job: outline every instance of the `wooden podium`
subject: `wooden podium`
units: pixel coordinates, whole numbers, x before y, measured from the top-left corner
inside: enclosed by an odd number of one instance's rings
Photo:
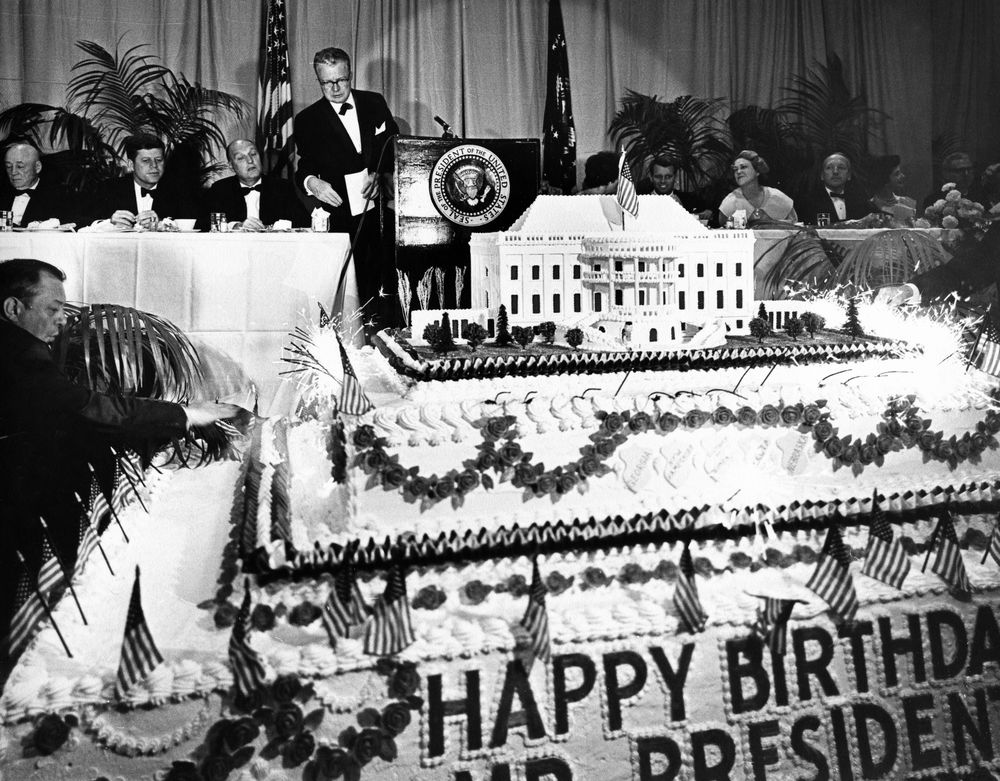
[[[454,300],[454,269],[469,267],[469,238],[473,232],[494,232],[508,229],[536,198],[540,183],[540,141],[536,139],[458,139],[399,137],[394,140],[394,175],[396,214],[395,248],[397,268],[409,275],[413,287],[429,267],[447,269],[444,303],[432,297],[432,306],[467,306],[470,286],[466,284],[461,303]]]

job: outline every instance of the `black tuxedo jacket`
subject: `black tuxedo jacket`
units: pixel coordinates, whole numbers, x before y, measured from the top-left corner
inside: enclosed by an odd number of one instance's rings
[[[71,217],[68,206],[68,200],[61,188],[46,185],[45,181],[41,178],[37,188],[32,191],[20,225],[25,228],[30,222],[56,218],[63,222],[70,221]],[[17,194],[15,190],[7,184],[0,191],[0,210],[11,210],[13,201]]]
[[[109,219],[116,210],[126,210],[134,214],[138,213],[133,178],[130,174],[109,181],[99,188],[95,198],[92,220]],[[199,217],[197,199],[182,196],[178,190],[159,184],[153,194],[153,209],[161,220],[168,217],[175,218],[194,218]]]
[[[830,196],[825,187],[818,186],[796,198],[794,202],[796,213],[800,220],[806,224],[815,225],[819,213],[829,213],[831,223],[840,222],[836,209]],[[844,195],[847,220],[859,219],[874,211],[863,195],[849,185],[845,189]]]
[[[304,189],[304,181],[310,175],[318,177],[331,184],[345,202],[336,209],[309,196],[311,206],[319,206],[331,213],[331,229],[348,230],[352,222],[344,178],[346,174],[366,169],[375,170],[384,145],[399,131],[382,94],[354,89],[349,100],[357,111],[361,137],[361,152],[356,150],[345,128],[330,102],[322,98],[299,113],[294,120],[295,144],[300,157],[295,180]],[[392,152],[390,143],[382,157],[382,171],[388,170]]]
[[[291,220],[293,227],[308,227],[310,220],[296,193],[292,184],[288,181],[275,176],[263,176],[261,180],[260,207],[260,219],[267,226],[280,219]],[[204,213],[199,221],[199,227],[204,229],[208,226],[209,216],[212,212],[224,212],[229,221],[246,219],[246,202],[238,179],[235,175],[215,181],[209,189]]]

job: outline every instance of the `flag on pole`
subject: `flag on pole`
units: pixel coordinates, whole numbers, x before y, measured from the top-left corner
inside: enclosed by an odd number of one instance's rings
[[[365,654],[384,656],[396,654],[403,650],[414,642],[415,636],[411,625],[410,608],[406,595],[405,576],[400,566],[393,566],[389,571],[386,588],[375,604],[372,617],[366,629],[364,640],[364,650]]]
[[[932,545],[936,545],[936,556],[931,568],[937,574],[957,590],[963,592],[968,593],[971,589],[964,563],[961,557],[961,553],[956,533],[950,512],[945,509],[932,536]]]
[[[4,640],[3,649],[7,657],[11,662],[17,658],[27,645],[32,636],[34,630],[38,625],[45,613],[44,607],[31,584],[31,579],[27,572],[23,571],[18,581],[15,593],[15,613],[12,619]]]
[[[619,164],[619,175],[617,189],[617,200],[623,211],[630,213],[633,217],[637,217],[639,203],[630,167],[626,159],[624,148],[621,153]]]
[[[110,512],[110,507],[106,498],[96,478],[92,475],[90,487],[90,493],[88,502],[90,523],[95,529],[100,530],[101,526]]]
[[[783,656],[786,651],[787,624],[795,604],[801,600],[772,597],[757,597],[764,600],[763,606],[758,609],[758,628],[768,643],[772,657]]]
[[[990,557],[1000,566],[1000,516],[998,516],[985,553],[982,562],[985,563],[987,557]]]
[[[352,627],[362,624],[367,619],[367,608],[359,588],[351,565],[345,562],[334,574],[334,582],[327,601],[324,605],[322,612],[323,623],[332,641],[339,637],[347,638]]]
[[[549,0],[547,86],[544,122],[543,177],[551,185],[559,188],[566,194],[571,193],[576,184],[576,141],[574,120],[572,110],[568,56],[560,0]]]
[[[968,359],[970,363],[986,373],[996,376],[1000,376],[1000,333],[991,318],[986,314],[987,320],[980,334],[979,338],[973,346]]]
[[[281,174],[284,169],[290,176],[294,145],[292,137],[293,127],[293,111],[287,37],[287,12],[285,0],[266,0],[266,16],[262,37],[259,64],[257,146],[262,158],[264,172]]]
[[[126,450],[116,454],[115,484],[111,503],[113,507],[120,511],[124,507],[136,501],[142,502],[138,492],[138,486],[144,483],[142,471],[137,458]]]
[[[39,591],[44,595],[50,594],[63,580],[63,574],[59,562],[52,549],[47,536],[43,539],[41,563],[37,582]]]
[[[85,511],[80,514],[78,521],[79,523],[78,546],[77,555],[74,570],[73,578],[77,579],[83,571],[85,565],[90,556],[99,544],[99,539],[90,520],[89,514]]]
[[[237,691],[240,696],[247,696],[264,685],[265,671],[259,655],[249,644],[248,635],[250,628],[250,606],[251,596],[248,582],[246,583],[243,602],[232,629],[228,652]]]
[[[690,633],[701,632],[705,627],[707,616],[700,603],[694,578],[693,562],[688,544],[685,544],[679,563],[677,581],[673,598],[673,602],[687,629]]]
[[[909,558],[899,539],[894,536],[893,530],[879,504],[876,491],[873,501],[868,543],[862,573],[877,580],[881,581],[897,589],[901,589],[902,585],[910,570]]]
[[[351,364],[339,334],[334,331],[338,344],[343,370],[343,375],[337,409],[341,413],[353,415],[362,415],[372,409],[373,405],[364,392]]]
[[[123,699],[135,684],[143,680],[164,660],[158,650],[147,625],[141,603],[139,574],[139,567],[136,566],[135,578],[126,619],[120,662],[117,674],[116,695],[119,699]]]
[[[852,577],[849,570],[851,558],[849,550],[843,542],[838,527],[833,524],[829,530],[815,571],[806,585],[826,602],[837,616],[843,621],[853,621],[858,607],[857,599]]]
[[[532,659],[540,659],[546,663],[550,657],[550,638],[547,611],[545,601],[547,590],[541,578],[537,558],[533,562],[532,580],[529,592],[529,601],[520,623],[527,634],[529,640],[528,647]]]

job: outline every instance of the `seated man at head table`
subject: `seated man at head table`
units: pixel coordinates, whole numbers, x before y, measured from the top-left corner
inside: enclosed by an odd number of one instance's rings
[[[68,219],[68,200],[62,188],[44,180],[41,175],[43,167],[40,152],[34,145],[26,141],[15,141],[4,148],[3,157],[6,176],[0,191],[0,210],[13,212],[13,226],[26,227],[33,222],[40,222],[54,218],[62,222]]]
[[[141,228],[145,230],[156,230],[165,218],[196,218],[199,206],[190,197],[186,197],[176,188],[161,184],[166,161],[165,144],[157,137],[145,132],[127,137],[123,143],[131,171],[128,175],[111,180],[101,187],[95,199],[95,214],[98,223],[109,224],[117,228]]]
[[[101,446],[134,447],[137,440],[167,441],[184,436],[187,430],[237,416],[240,408],[227,404],[202,403],[185,405],[135,397],[124,398],[98,392],[72,382],[53,359],[52,346],[66,322],[64,272],[49,263],[33,259],[14,259],[0,262],[0,505],[3,509],[3,544],[0,548],[0,635],[5,633],[12,615],[17,583],[24,570],[15,553],[21,551],[30,574],[38,571],[42,545],[39,517],[47,519],[52,544],[71,566],[76,553],[80,500],[77,494],[86,494],[91,480],[87,467]],[[0,649],[0,675],[5,667]]]
[[[819,182],[804,193],[795,199],[796,212],[803,223],[816,226],[819,213],[828,215],[830,224],[863,218],[873,210],[867,202],[864,193],[855,187],[852,178],[851,161],[842,153],[834,153],[825,158],[820,173]]]
[[[639,194],[654,194],[671,197],[687,211],[692,213],[700,219],[709,219],[712,214],[712,209],[694,193],[681,191],[675,188],[679,166],[676,160],[666,155],[661,155],[654,159],[650,168],[650,184],[644,184],[636,189]]]
[[[291,223],[291,227],[305,227],[310,224],[310,220],[291,183],[276,176],[262,174],[260,155],[254,143],[246,139],[239,139],[231,142],[227,147],[227,158],[235,174],[218,180],[212,184],[208,194],[205,212],[197,223],[200,229],[208,229],[210,213],[223,213],[235,229],[255,232],[264,230],[279,220],[285,220]]]

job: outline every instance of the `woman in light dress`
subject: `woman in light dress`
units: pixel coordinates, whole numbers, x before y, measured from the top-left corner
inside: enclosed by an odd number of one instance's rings
[[[735,158],[732,170],[737,187],[725,197],[719,207],[721,225],[725,225],[737,210],[743,210],[749,222],[764,220],[793,222],[797,221],[793,200],[779,189],[762,185],[760,179],[769,172],[769,165],[758,153],[748,150],[742,150]]]

